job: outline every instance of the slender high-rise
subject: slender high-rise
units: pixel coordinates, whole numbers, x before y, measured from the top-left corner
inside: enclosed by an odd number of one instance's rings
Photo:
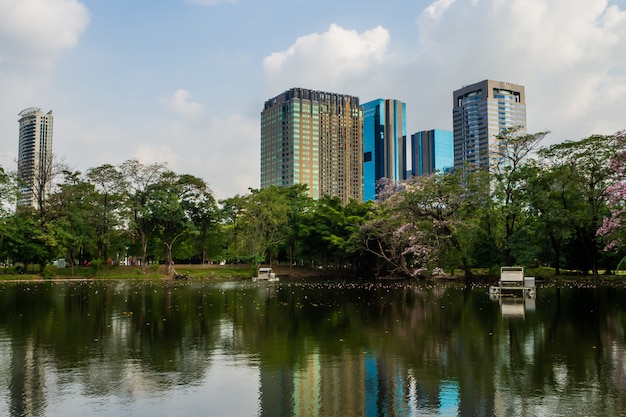
[[[362,201],[362,142],[363,114],[358,97],[334,93],[317,91],[300,88],[293,88],[277,96],[266,101],[261,116],[261,169],[260,178],[261,188],[272,186],[290,186],[296,184],[307,184],[310,196],[317,199],[326,195],[340,197],[344,204],[351,200]]]
[[[363,104],[363,201],[375,200],[378,192],[377,184],[380,179],[386,178],[393,182],[405,179],[406,171],[406,104],[398,100],[378,99]]]
[[[53,131],[53,118],[52,111],[45,113],[39,108],[32,107],[19,112],[19,139],[18,162],[18,177],[20,181],[20,198],[18,204],[22,206],[31,206],[36,207],[48,191],[50,184],[48,175],[51,169],[52,159]]]
[[[426,176],[437,172],[441,173],[445,173],[451,170],[454,165],[454,153],[453,132],[445,130],[433,129],[435,130],[421,131],[411,135],[411,146],[412,166],[411,175],[416,176]]]
[[[488,169],[493,158],[493,151],[497,145],[496,136],[506,128],[520,127],[519,134],[524,134],[526,130],[526,114],[525,91],[524,86],[499,81],[485,80],[474,84],[465,86],[453,92],[454,160],[454,168],[462,168],[467,165],[472,169],[478,168]]]

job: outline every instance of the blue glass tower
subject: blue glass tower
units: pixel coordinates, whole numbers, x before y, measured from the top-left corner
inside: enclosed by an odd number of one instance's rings
[[[412,167],[411,174],[414,176],[425,176],[437,172],[444,173],[450,171],[454,166],[454,136],[452,131],[440,130],[421,131],[411,135],[411,145]]]
[[[406,153],[405,149],[406,135],[406,104],[397,100],[377,99],[363,104],[363,201],[375,200],[377,193],[377,182],[384,177],[394,182],[405,179]]]

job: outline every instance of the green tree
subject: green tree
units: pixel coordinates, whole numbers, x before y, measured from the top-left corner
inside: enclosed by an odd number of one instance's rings
[[[538,153],[550,166],[565,174],[572,192],[577,193],[577,204],[567,210],[568,219],[576,234],[569,251],[572,261],[585,274],[591,269],[593,277],[597,277],[601,245],[600,237],[596,233],[602,224],[602,220],[608,213],[607,202],[609,198],[608,186],[616,181],[616,172],[611,169],[610,163],[611,159],[618,151],[616,136],[594,135],[576,142],[568,141],[543,149]]]
[[[185,198],[181,202],[185,211],[189,216],[194,225],[195,229],[198,233],[194,240],[195,242],[194,248],[200,251],[200,260],[201,264],[205,264],[208,257],[217,256],[221,251],[221,237],[219,233],[219,215],[220,215],[216,201],[210,190],[206,189],[189,195]]]
[[[172,261],[172,249],[177,240],[183,236],[195,230],[190,213],[185,210],[191,206],[193,201],[206,190],[206,184],[202,179],[189,175],[178,175],[170,171],[162,174],[159,182],[150,185],[147,190],[146,211],[146,224],[150,224],[150,231],[164,244],[166,267],[166,274],[170,276]]]
[[[24,264],[24,270],[28,270],[29,265],[38,264],[42,273],[45,266],[57,256],[58,250],[53,225],[49,222],[42,223],[34,213],[30,210],[17,210],[6,224],[5,250],[9,258],[15,262]]]
[[[59,186],[57,192],[50,196],[50,212],[53,218],[52,222],[59,247],[59,254],[64,253],[64,257],[68,259],[72,275],[74,275],[74,267],[77,261],[83,261],[86,254],[92,253],[95,248],[95,238],[96,230],[94,226],[97,202],[94,197],[94,186],[81,178],[81,172],[64,171],[64,181]]]
[[[318,265],[325,269],[329,267],[338,268],[349,266],[353,268],[358,267],[358,255],[362,253],[359,239],[360,235],[360,227],[364,224],[371,209],[372,203],[360,203],[353,200],[344,205],[339,197],[333,196],[324,196],[313,203],[313,207],[302,214],[298,230],[298,239],[300,243],[300,257],[306,259],[309,264]]]
[[[166,171],[166,165],[161,163],[154,163],[146,165],[135,159],[130,159],[121,164],[120,169],[125,178],[125,184],[127,184],[125,203],[132,240],[139,239],[142,271],[145,275],[146,271],[148,240],[150,231],[148,202],[150,199],[150,193],[155,189],[154,185],[160,182],[162,177]]]
[[[503,249],[506,264],[511,265],[515,263],[512,255],[510,241],[516,230],[521,227],[526,207],[521,195],[523,191],[524,182],[523,169],[524,164],[530,161],[529,154],[538,148],[540,142],[549,132],[542,132],[531,134],[520,134],[521,126],[503,129],[496,137],[495,144],[491,152],[492,158],[491,162],[494,194],[494,201],[500,209],[501,216],[504,227]]]
[[[123,193],[127,185],[123,173],[113,165],[105,164],[98,167],[90,168],[87,172],[87,177],[89,181],[95,187],[95,197],[98,204],[94,204],[94,221],[95,231],[97,235],[97,258],[105,262],[110,256],[109,252],[111,241],[111,235],[114,228],[120,224],[121,206],[123,199]]]
[[[289,210],[289,203],[283,187],[274,186],[258,190],[252,188],[249,194],[242,198],[242,204],[235,219],[234,234],[234,252],[241,257],[250,257],[256,262],[261,262],[268,258],[270,264],[279,247],[288,240]]]

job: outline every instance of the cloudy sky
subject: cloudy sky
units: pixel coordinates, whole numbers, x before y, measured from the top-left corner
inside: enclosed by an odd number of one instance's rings
[[[260,114],[264,101],[294,86],[354,95],[363,102],[378,98],[398,99],[407,103],[407,134],[435,128],[452,130],[452,90],[487,78],[525,85],[529,132],[551,130],[544,144],[584,138],[594,133],[611,134],[626,128],[626,0],[345,0],[0,0],[0,166],[15,171],[18,142],[18,112],[30,106],[54,111],[54,153],[77,171],[108,163],[117,164],[134,157],[144,162],[167,162],[170,169],[204,178],[219,198],[227,198],[259,186]]]

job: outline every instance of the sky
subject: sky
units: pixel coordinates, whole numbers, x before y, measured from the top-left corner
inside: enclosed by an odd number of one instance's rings
[[[82,172],[107,163],[116,165],[132,158],[145,163],[164,162],[173,172],[203,177],[219,200],[259,188],[260,146],[260,115],[265,101],[291,88],[298,87],[358,96],[361,103],[380,98],[401,100],[407,104],[407,135],[423,130],[452,128],[452,91],[487,78],[526,86],[527,124],[528,132],[550,131],[542,145],[582,139],[593,134],[611,134],[626,128],[626,0],[315,0],[0,0],[0,164],[7,172],[16,170],[19,111],[33,106],[54,114],[54,152],[57,159]]]

